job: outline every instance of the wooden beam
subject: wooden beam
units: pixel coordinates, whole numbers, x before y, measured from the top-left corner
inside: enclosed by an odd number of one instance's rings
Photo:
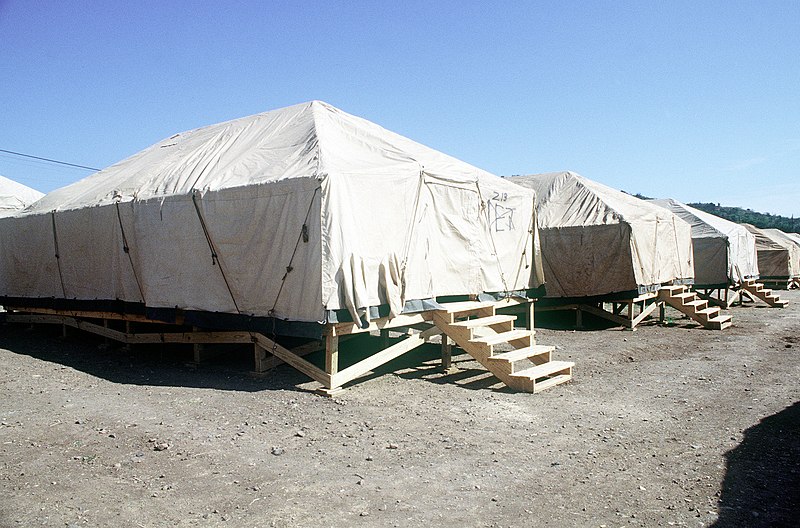
[[[9,312],[13,311],[33,314],[52,315],[57,315],[65,317],[97,319],[106,319],[132,321],[166,325],[172,323],[149,319],[142,315],[130,314],[126,314],[114,312],[94,311],[60,310],[45,308],[34,308],[6,307]]]
[[[435,327],[418,334],[410,336],[395,344],[331,376],[331,383],[330,388],[335,388],[340,387],[345,384],[410,351],[424,344],[427,338],[442,331]]]
[[[641,313],[637,316],[631,320],[631,328],[635,328],[639,323],[647,317],[655,310],[659,303],[650,303],[652,304],[643,306]]]
[[[197,344],[249,343],[254,341],[254,334],[249,332],[241,331],[198,331],[194,332],[174,332],[152,333],[137,333],[127,334],[128,343],[135,344],[172,343]]]
[[[278,357],[272,355],[265,349],[261,345],[256,342],[254,344],[255,366],[254,373],[262,373],[285,363],[285,362]],[[319,342],[313,342],[291,349],[290,352],[300,357],[303,357],[320,350],[321,346]]]
[[[331,389],[331,375],[325,372],[309,362],[299,357],[277,343],[268,338],[262,334],[254,334],[257,342],[269,352],[276,356],[286,363],[327,387]]]
[[[358,323],[350,322],[333,324],[328,326],[328,333],[335,335],[342,335],[369,332],[399,327],[406,327],[412,325],[429,321],[431,317],[430,312],[423,312],[414,314],[404,314],[398,315],[393,318],[386,317],[371,321],[366,328],[361,328]]]
[[[627,328],[631,328],[631,321],[626,317],[614,314],[603,309],[588,304],[580,305],[580,309],[594,315],[611,321]]]

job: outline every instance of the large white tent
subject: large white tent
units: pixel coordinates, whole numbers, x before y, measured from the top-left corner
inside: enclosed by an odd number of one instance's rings
[[[533,192],[321,102],[314,101],[177,134],[83,180],[53,192],[19,214],[0,221],[0,296],[17,299],[118,300],[156,308],[235,314],[305,322],[333,322],[347,313],[364,321],[380,306],[389,306],[392,314],[419,308],[435,297],[526,290],[541,285],[542,275],[535,225]]]
[[[26,207],[41,198],[44,194],[34,189],[4,177],[0,175],[0,217],[8,216]]]
[[[510,181],[535,191],[546,285],[547,297],[587,297],[621,293],[654,291],[664,284],[691,282],[693,276],[691,226],[670,211],[593,181],[573,172],[559,172],[545,174],[510,177]]]
[[[755,236],[743,226],[671,199],[652,200],[650,201],[671,211],[690,224],[692,229],[693,256],[696,286],[737,286],[747,279],[759,276]]]
[[[761,279],[782,281],[800,277],[800,247],[781,231],[772,229],[760,229],[748,224],[742,224],[756,236],[756,244],[758,256],[758,265]]]

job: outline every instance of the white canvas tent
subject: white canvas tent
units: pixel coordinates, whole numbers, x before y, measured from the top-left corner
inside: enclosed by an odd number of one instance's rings
[[[318,101],[314,101],[177,134],[83,180],[53,192],[23,212],[0,221],[0,296],[17,299],[115,300],[159,308],[234,314],[307,322],[331,322],[348,312],[355,318],[368,319],[377,306],[389,306],[393,314],[423,306],[420,302],[442,296],[516,291],[537,287],[543,281],[535,227],[533,192]]]
[[[0,176],[0,217],[11,215],[40,199],[44,194],[36,190],[2,176]]]
[[[767,229],[763,230],[749,224],[742,224],[756,236],[756,244],[758,256],[758,265],[761,279],[782,281],[800,277],[800,247],[782,232],[778,230]]]
[[[697,209],[672,199],[650,200],[654,203],[671,211],[690,224],[692,229],[693,256],[696,287],[723,286],[738,286],[746,279],[755,278],[759,276],[755,236],[741,225]]]
[[[571,172],[558,172],[536,175],[510,177],[509,181],[536,191],[536,205],[540,232],[547,297],[590,297],[618,293],[655,291],[662,284],[691,282],[693,275],[691,226],[669,211]]]

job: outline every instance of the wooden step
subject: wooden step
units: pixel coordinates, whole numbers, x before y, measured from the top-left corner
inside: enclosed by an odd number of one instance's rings
[[[484,326],[488,327],[494,325],[507,322],[512,322],[518,318],[512,315],[494,315],[494,316],[471,319],[452,323],[452,326],[467,328],[472,328]]]
[[[487,359],[492,360],[507,361],[512,362],[524,359],[529,359],[534,357],[546,355],[547,357],[547,361],[550,361],[550,357],[555,348],[554,346],[544,345],[534,345],[532,346],[518,349],[508,352],[493,355]]]
[[[494,335],[481,337],[472,339],[471,342],[489,346],[501,343],[505,343],[516,340],[532,337],[532,332],[529,330],[518,329],[505,332],[498,333]]]
[[[708,323],[712,329],[717,329],[722,330],[731,326],[732,325],[731,316],[725,315],[721,315],[714,318],[709,319]]]
[[[716,314],[720,312],[719,308],[715,307],[711,307],[713,308],[707,308],[699,310],[698,309],[695,313],[699,315],[702,315],[707,317],[711,317]]]
[[[534,380],[552,375],[569,369],[569,373],[571,376],[571,370],[574,366],[574,362],[562,361],[550,361],[550,362],[535,366],[518,372],[512,375],[512,377],[528,378],[529,379]]]
[[[686,302],[685,301],[684,306],[690,307],[694,307],[707,306],[708,302],[709,301],[703,300],[694,300],[692,301]]]
[[[534,388],[533,392],[536,393],[547,389],[556,385],[570,381],[572,378],[572,374],[564,374],[560,375],[554,376],[534,383]]]
[[[697,296],[694,292],[684,292],[680,293],[669,295],[673,298],[682,300],[689,299],[689,298],[693,299]]]
[[[461,302],[444,303],[440,305],[445,309],[438,311],[457,315],[476,311],[495,306],[496,303],[492,301],[459,301]]]
[[[671,285],[669,286],[665,286],[661,288],[661,291],[665,291],[666,292],[670,295],[674,295],[676,293],[682,292],[687,289],[687,287],[683,285]]]

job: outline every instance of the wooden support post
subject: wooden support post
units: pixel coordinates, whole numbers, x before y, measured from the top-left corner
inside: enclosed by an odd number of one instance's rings
[[[221,351],[207,348],[206,344],[201,342],[199,343],[195,342],[193,345],[193,364],[199,364],[212,358],[221,355]],[[193,332],[198,332],[202,330],[193,326]],[[162,338],[159,340],[163,343],[169,342],[160,336],[156,336]]]
[[[330,334],[326,336],[325,372],[332,376],[338,373],[339,340],[338,336]]]
[[[205,345],[197,343],[193,345],[193,362],[199,364],[203,360],[203,356],[204,346]]]
[[[576,328],[579,329],[583,329],[582,315],[582,311],[580,307],[579,306],[576,310]]]
[[[110,340],[107,336],[103,336],[103,343],[101,346],[104,348],[109,348],[111,343],[110,344]],[[103,325],[105,329],[109,329],[109,320],[107,319],[103,319]]]
[[[340,386],[344,383],[338,383],[334,385],[334,380],[338,372],[339,360],[339,337],[333,333],[326,335],[325,348],[325,372],[329,377],[329,381],[324,388],[316,390],[319,394],[330,397],[334,397],[345,390]],[[381,338],[384,339],[384,330],[381,330]],[[386,334],[388,338],[388,330]]]
[[[442,372],[449,375],[458,371],[458,368],[452,366],[452,341],[446,334],[442,334],[441,339],[442,365]]]
[[[131,322],[127,320],[125,321],[124,322],[124,331],[126,335],[127,336],[131,334]],[[130,352],[131,350],[131,345],[130,343],[126,341],[123,346],[123,350],[126,352]]]
[[[389,330],[385,328],[381,329],[380,330],[381,348],[387,348],[389,345]]]
[[[62,339],[65,339],[67,336],[67,326],[66,324],[62,324],[62,336],[61,334]]]
[[[267,370],[266,366],[266,362],[268,355],[268,351],[258,343],[253,343],[254,355],[254,373],[262,373]]]
[[[666,303],[662,302],[658,302],[659,308],[659,322],[663,324],[665,322],[666,316],[665,314],[666,310]]]
[[[527,303],[527,324],[526,328],[529,330],[534,330],[535,327],[534,308],[535,303],[531,301]]]

